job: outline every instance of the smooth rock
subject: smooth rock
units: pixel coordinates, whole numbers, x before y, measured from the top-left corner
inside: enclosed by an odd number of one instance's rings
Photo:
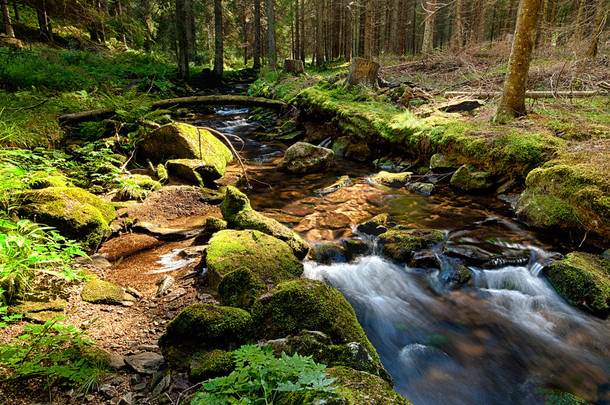
[[[279,164],[278,168],[294,173],[309,173],[321,171],[330,167],[335,153],[330,149],[317,146],[303,142],[298,142],[286,150],[285,156]]]
[[[130,368],[136,372],[143,374],[153,374],[159,370],[164,364],[164,360],[163,356],[157,353],[151,352],[144,352],[138,354],[125,357],[125,361]]]
[[[167,275],[163,275],[157,282],[158,288],[156,294],[157,298],[163,296],[170,287],[174,284],[175,280],[172,276]]]

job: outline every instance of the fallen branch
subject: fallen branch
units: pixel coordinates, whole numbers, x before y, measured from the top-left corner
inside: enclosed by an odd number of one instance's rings
[[[606,95],[609,93],[605,93],[596,91],[529,91],[525,93],[525,98],[535,99],[544,98],[581,98],[594,97],[598,95]],[[477,92],[455,91],[445,92],[444,97],[448,99],[459,97],[464,97],[480,99],[500,98],[502,94],[501,92]]]
[[[46,99],[36,104],[29,106],[13,108],[12,109],[16,111],[21,110],[26,110],[33,109],[42,105],[49,101],[50,100]]]
[[[254,97],[235,95],[213,95],[209,96],[197,96],[169,99],[156,101],[152,103],[152,109],[166,109],[178,106],[189,105],[217,105],[234,106],[257,107],[263,107],[277,109],[281,109],[287,106],[285,102],[278,100],[273,100],[260,97]],[[99,119],[105,119],[115,115],[115,110],[111,108],[100,109],[62,115],[57,118],[61,125],[72,124]]]

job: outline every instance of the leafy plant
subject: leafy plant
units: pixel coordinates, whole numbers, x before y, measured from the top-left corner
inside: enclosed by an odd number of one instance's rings
[[[0,380],[9,380],[24,377],[46,377],[47,387],[60,380],[83,386],[91,386],[93,380],[98,379],[104,374],[104,370],[98,365],[88,361],[81,355],[84,348],[95,343],[84,336],[86,332],[72,325],[64,326],[57,323],[66,317],[60,317],[49,321],[43,325],[29,324],[24,327],[23,334],[17,337],[12,343],[5,345],[0,345],[0,365],[4,366],[0,370]]]
[[[202,385],[202,390],[196,394],[191,403],[193,405],[260,404],[271,404],[288,393],[298,391],[309,391],[332,392],[336,388],[330,385],[337,379],[327,377],[325,371],[326,365],[315,363],[312,358],[298,355],[288,356],[284,352],[280,358],[275,357],[271,348],[261,348],[255,345],[245,345],[233,353],[236,364],[236,368],[229,376],[216,378]]]

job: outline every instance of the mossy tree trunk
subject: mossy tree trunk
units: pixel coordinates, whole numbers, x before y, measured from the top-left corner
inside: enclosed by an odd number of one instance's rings
[[[345,85],[352,86],[360,86],[372,89],[377,89],[378,85],[377,81],[378,77],[379,64],[373,61],[361,58],[355,58],[351,64],[349,73],[344,82]]]
[[[588,56],[592,58],[597,57],[599,39],[605,25],[607,18],[607,10],[608,0],[599,0],[597,5],[597,9],[595,21],[594,30],[591,42],[588,52]]]
[[[15,36],[11,20],[11,18],[8,6],[7,0],[1,0],[0,2],[2,11],[5,28],[6,35],[11,38],[15,38]]]
[[[526,111],[525,104],[525,90],[532,52],[535,40],[539,16],[542,0],[521,0],[519,8],[517,23],[505,80],[500,103],[498,110],[494,118],[496,122],[504,122],[511,118],[519,116],[525,115]]]

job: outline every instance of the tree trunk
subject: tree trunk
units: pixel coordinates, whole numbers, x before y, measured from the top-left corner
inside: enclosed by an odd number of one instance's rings
[[[296,75],[305,74],[303,62],[301,60],[287,59],[284,61],[283,72],[284,73]]]
[[[594,30],[591,42],[588,52],[589,57],[593,58],[597,56],[599,39],[605,25],[607,17],[607,0],[599,0],[598,2],[596,16],[595,21]]]
[[[214,75],[217,80],[221,80],[223,73],[224,51],[223,33],[222,12],[222,0],[214,0],[214,17],[215,47],[215,58],[213,71]]]
[[[365,59],[370,59],[372,55],[373,42],[374,20],[374,9],[372,0],[367,0],[367,4],[365,18],[365,23],[364,44],[363,55]]]
[[[315,0],[315,13],[316,17],[315,40],[315,52],[316,66],[321,67],[324,61],[323,50],[323,22],[322,7],[323,0]]]
[[[1,7],[3,16],[6,34],[9,38],[15,38],[15,36],[12,24],[10,13],[8,6],[7,0],[0,0]]]
[[[176,0],[176,21],[178,45],[178,75],[185,80],[189,78],[189,53],[188,38],[185,21],[186,17],[185,0]]]
[[[275,28],[275,19],[274,0],[267,0],[267,11],[268,19],[267,17],[268,27],[267,33],[268,39],[268,64],[271,68],[275,69],[277,66],[276,39]]]
[[[585,0],[580,0],[575,25],[574,38],[573,38],[575,42],[579,42],[581,39],[581,24],[582,24],[584,8]]]
[[[463,12],[463,0],[456,0],[455,11],[455,21],[451,47],[454,52],[461,52],[463,48],[463,44],[464,30],[462,14]]]
[[[254,38],[253,61],[253,69],[260,69],[261,65],[260,58],[261,60],[261,13],[260,0],[254,0]]]
[[[20,20],[20,16],[19,11],[18,4],[17,0],[14,0],[13,3],[13,9],[15,17],[15,21],[19,22]]]
[[[425,5],[425,12],[426,14],[424,24],[424,30],[422,48],[422,54],[429,55],[433,53],[434,47],[434,31],[436,12],[437,8],[437,4],[435,0],[428,0]]]
[[[294,18],[295,30],[295,51],[293,57],[295,59],[299,59],[300,57],[300,43],[301,39],[300,34],[300,15],[299,0],[295,0],[295,14]]]
[[[373,61],[361,58],[355,58],[352,63],[347,77],[344,82],[344,85],[351,87],[356,86],[369,88],[375,90],[378,88],[378,72],[380,65]]]
[[[525,103],[525,90],[530,61],[535,39],[542,0],[521,0],[519,7],[518,17],[515,32],[500,104],[494,120],[501,123],[506,121],[511,118],[526,114]]]

